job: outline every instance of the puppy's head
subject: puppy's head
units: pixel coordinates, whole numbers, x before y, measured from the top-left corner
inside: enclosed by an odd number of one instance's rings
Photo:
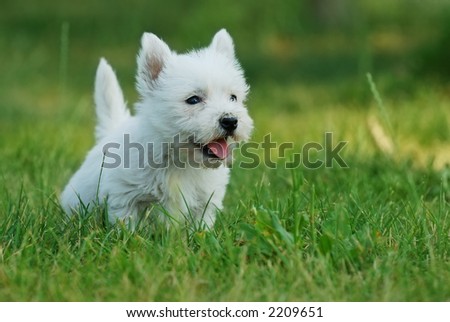
[[[233,40],[228,33],[223,29],[216,33],[209,47],[179,55],[171,51],[167,44],[154,35],[145,33],[142,38],[142,47],[137,59],[138,66],[137,79],[137,88],[141,96],[141,101],[138,105],[138,115],[151,119],[151,123],[158,126],[158,132],[166,140],[173,144],[173,138],[177,137],[185,149],[189,160],[194,160],[207,167],[213,167],[218,165],[229,158],[232,143],[248,139],[253,127],[253,123],[244,104],[249,88],[245,81],[243,72],[235,56]]]

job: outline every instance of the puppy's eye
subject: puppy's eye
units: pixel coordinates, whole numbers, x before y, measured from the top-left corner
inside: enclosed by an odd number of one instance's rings
[[[199,103],[203,101],[202,100],[199,96],[193,95],[195,96],[192,96],[185,100],[186,103],[190,105],[194,105]]]
[[[237,101],[237,99],[236,95],[232,94],[230,97],[230,101],[235,102]]]

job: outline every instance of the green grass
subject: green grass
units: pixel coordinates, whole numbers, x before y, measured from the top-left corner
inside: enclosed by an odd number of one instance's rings
[[[366,1],[357,16],[369,20],[355,22],[357,30],[346,24],[324,30],[308,21],[304,25],[279,18],[271,20],[273,6],[226,5],[226,15],[218,16],[208,3],[181,10],[196,19],[181,20],[173,26],[173,11],[183,5],[175,1],[173,7],[158,5],[131,9],[96,0],[90,8],[68,4],[59,6],[49,0],[24,7],[13,1],[1,13],[0,59],[8,64],[2,66],[0,113],[0,301],[450,301],[450,295],[450,168],[450,102],[447,83],[413,73],[406,62],[435,30],[437,10],[419,11],[411,16],[404,16],[406,2]],[[261,166],[251,170],[233,168],[224,208],[213,230],[205,231],[187,227],[175,227],[169,231],[145,224],[133,233],[121,227],[108,225],[100,208],[87,216],[67,219],[58,205],[58,195],[93,143],[94,115],[91,96],[94,70],[100,56],[106,56],[115,68],[130,103],[136,98],[133,88],[134,59],[142,30],[155,30],[178,50],[205,45],[217,28],[225,25],[235,37],[237,50],[252,86],[248,108],[255,121],[254,141],[259,142],[269,132],[277,142],[293,142],[297,152],[308,142],[323,142],[325,132],[333,132],[335,142],[342,140],[349,142],[341,154],[350,168],[284,169],[280,158],[277,170]],[[375,117],[395,142],[395,154],[386,156],[375,144],[368,123],[368,117]],[[299,10],[295,1],[286,1],[275,16],[292,15]],[[255,30],[245,21],[249,13],[255,14]],[[418,32],[402,33],[405,26]],[[371,83],[366,78],[367,71],[372,74]]]
[[[267,171],[263,169],[234,171],[224,212],[220,215],[215,229],[211,231],[173,229],[168,232],[154,227],[142,227],[134,234],[122,228],[105,225],[97,211],[87,218],[65,219],[50,188],[21,188],[15,195],[3,192],[1,233],[0,298],[5,300],[78,300],[159,301],[239,301],[243,300],[300,301],[361,301],[448,300],[450,296],[448,252],[449,212],[443,178],[433,172],[412,171],[407,165],[398,166],[380,157],[375,161],[362,163],[352,160],[349,170],[332,169],[315,171]],[[55,166],[53,158],[46,167]]]

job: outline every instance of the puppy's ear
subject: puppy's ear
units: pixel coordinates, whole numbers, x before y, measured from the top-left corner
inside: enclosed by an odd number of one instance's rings
[[[234,46],[233,41],[231,37],[228,32],[224,29],[221,29],[221,30],[217,32],[213,38],[210,48],[216,50],[216,51],[225,55],[231,59],[235,58]]]
[[[136,78],[139,92],[143,95],[152,89],[156,80],[157,80],[171,54],[170,49],[167,44],[160,39],[155,35],[151,33],[144,33],[141,39],[141,49],[137,57],[137,64],[138,68]]]

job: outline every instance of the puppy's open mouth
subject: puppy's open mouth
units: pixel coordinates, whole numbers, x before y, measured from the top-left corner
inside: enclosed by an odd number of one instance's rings
[[[227,158],[229,151],[229,146],[226,139],[224,138],[220,138],[209,142],[209,143],[200,146],[202,150],[204,155],[209,158],[211,158],[223,160]]]

